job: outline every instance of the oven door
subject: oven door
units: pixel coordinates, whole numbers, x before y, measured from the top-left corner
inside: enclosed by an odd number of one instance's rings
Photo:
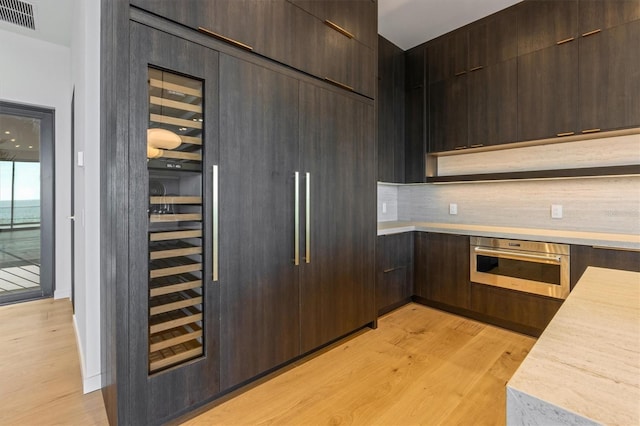
[[[470,277],[472,282],[516,290],[555,298],[564,299],[568,296],[570,288],[569,279],[569,255],[560,254],[503,249],[471,245]]]

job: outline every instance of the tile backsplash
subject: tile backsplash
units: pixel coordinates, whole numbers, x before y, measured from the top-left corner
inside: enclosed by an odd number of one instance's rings
[[[396,185],[379,183],[377,190],[377,216],[379,222],[390,221],[394,221],[398,220],[398,190],[400,186]]]

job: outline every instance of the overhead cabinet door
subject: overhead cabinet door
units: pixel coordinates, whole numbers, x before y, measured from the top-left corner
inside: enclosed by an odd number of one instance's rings
[[[301,291],[301,352],[308,351],[359,328],[374,320],[376,316],[374,300],[376,219],[375,214],[375,174],[374,111],[372,105],[361,101],[352,95],[345,95],[309,84],[302,84],[300,96],[300,134],[302,169],[305,175],[305,218]]]
[[[295,173],[298,169],[298,81],[283,74],[222,54],[220,60],[220,118],[220,230],[221,338],[222,388],[229,388],[293,358],[299,354],[299,311],[298,270],[294,264],[294,236]]]
[[[122,424],[154,424],[163,422],[177,413],[219,393],[219,286],[213,281],[212,267],[211,174],[211,168],[218,158],[217,122],[218,104],[218,53],[175,37],[132,22],[131,35],[129,134],[128,215],[117,222],[128,229],[128,246],[117,248],[129,252],[129,286],[117,295],[128,308],[127,317],[117,319],[128,322],[128,338],[120,341],[118,351],[122,368],[118,368],[118,380],[123,382],[119,418]]]

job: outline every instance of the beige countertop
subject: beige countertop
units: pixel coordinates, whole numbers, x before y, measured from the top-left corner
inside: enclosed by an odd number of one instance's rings
[[[392,222],[378,222],[378,235],[385,235],[413,231],[436,232],[467,235],[539,241],[570,244],[597,246],[622,249],[640,250],[640,235],[557,230],[492,226],[464,224],[434,223],[428,222],[412,222],[394,221]]]
[[[640,273],[589,267],[507,385],[507,424],[561,424],[584,425],[599,424],[640,425]]]

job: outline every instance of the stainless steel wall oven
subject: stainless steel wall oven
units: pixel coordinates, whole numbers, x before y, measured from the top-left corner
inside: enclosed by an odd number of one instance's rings
[[[472,282],[526,292],[565,300],[570,290],[570,254],[569,245],[529,241],[512,240],[482,237],[471,237],[470,256],[470,277]]]

